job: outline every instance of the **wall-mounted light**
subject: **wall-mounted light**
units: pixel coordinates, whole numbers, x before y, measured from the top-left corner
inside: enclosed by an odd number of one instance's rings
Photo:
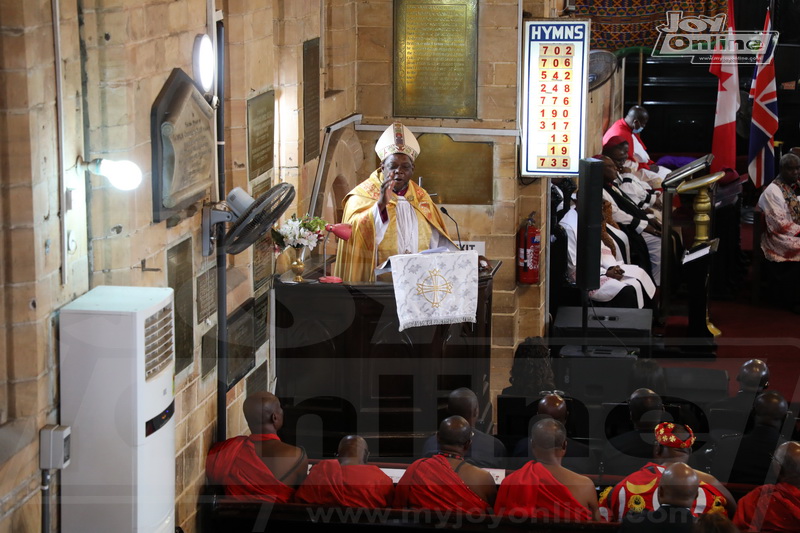
[[[193,58],[193,73],[195,81],[199,84],[204,93],[210,93],[213,86],[216,62],[212,41],[207,34],[197,35],[194,43]]]
[[[117,161],[99,158],[86,162],[79,156],[75,166],[80,170],[87,171],[97,175],[106,177],[115,188],[126,191],[135,189],[142,183],[142,173],[138,165],[128,160]]]

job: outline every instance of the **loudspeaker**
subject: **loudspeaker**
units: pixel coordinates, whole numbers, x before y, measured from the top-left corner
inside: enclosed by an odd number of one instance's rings
[[[587,339],[588,344],[594,346],[622,347],[629,353],[635,348],[639,348],[640,353],[648,357],[650,353],[652,326],[652,309],[637,309],[605,307],[588,310]],[[583,345],[582,312],[582,307],[573,307],[563,306],[558,309],[552,329],[552,337],[551,344],[563,346],[568,345]]]
[[[580,288],[586,290],[593,290],[600,287],[600,262],[601,240],[602,208],[603,162],[597,159],[589,158],[580,160],[579,167],[579,182],[577,211],[578,219],[577,244],[576,285]]]

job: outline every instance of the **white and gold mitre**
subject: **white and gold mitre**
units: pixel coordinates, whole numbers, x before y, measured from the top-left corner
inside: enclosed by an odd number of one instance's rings
[[[385,130],[379,139],[376,145],[375,150],[381,162],[390,155],[397,153],[402,153],[407,155],[414,161],[419,154],[420,150],[419,143],[411,131],[401,123],[395,122]]]

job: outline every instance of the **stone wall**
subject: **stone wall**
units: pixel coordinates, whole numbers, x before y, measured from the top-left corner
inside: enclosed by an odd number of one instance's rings
[[[0,532],[39,530],[38,431],[44,424],[58,422],[58,309],[97,285],[167,286],[167,249],[191,238],[193,278],[210,268],[214,259],[201,257],[200,210],[191,210],[177,221],[152,223],[150,109],[173,67],[190,73],[194,37],[208,29],[205,0],[67,0],[59,2],[64,96],[63,176],[71,190],[71,210],[64,210],[59,200],[55,73],[52,20],[49,1],[0,2],[0,253],[0,505]],[[247,99],[275,90],[275,167],[258,181],[289,182],[297,186],[297,199],[286,215],[306,212],[318,160],[304,162],[302,49],[305,40],[321,38],[320,121],[322,128],[354,113],[364,113],[364,124],[391,123],[392,0],[216,0],[215,9],[223,11],[226,28],[225,170],[228,190],[237,185],[248,190]],[[504,262],[495,282],[491,388],[494,395],[505,386],[515,345],[525,336],[542,334],[545,325],[543,285],[517,286],[514,277],[514,234],[528,212],[545,213],[545,191],[539,181],[523,187],[517,180],[515,137],[488,134],[468,139],[494,143],[492,168],[493,202],[486,206],[448,205],[448,209],[460,223],[462,238],[487,242],[487,257]],[[216,322],[215,316],[200,324],[190,315],[195,335],[192,362],[176,375],[176,522],[188,533],[196,530],[197,496],[204,481],[204,458],[215,434],[216,372],[203,376],[200,369],[201,338]],[[479,4],[478,120],[407,119],[407,125],[516,130],[518,0],[481,0]],[[377,133],[348,131],[332,155],[331,169],[340,192],[369,173]],[[102,178],[81,173],[73,166],[78,156],[134,160],[144,172],[144,183],[133,192],[117,191]],[[251,251],[229,258],[227,306],[232,311],[253,294]],[[228,436],[247,432],[240,406],[248,390],[243,380],[227,394]],[[75,250],[61,257],[60,217],[75,237]],[[259,350],[257,364],[266,364],[265,345]]]

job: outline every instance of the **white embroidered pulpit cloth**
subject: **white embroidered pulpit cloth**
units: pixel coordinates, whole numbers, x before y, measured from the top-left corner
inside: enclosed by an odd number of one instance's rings
[[[476,322],[478,291],[478,254],[474,251],[463,251],[459,252],[406,254],[390,257],[400,332],[409,327],[467,322]]]

